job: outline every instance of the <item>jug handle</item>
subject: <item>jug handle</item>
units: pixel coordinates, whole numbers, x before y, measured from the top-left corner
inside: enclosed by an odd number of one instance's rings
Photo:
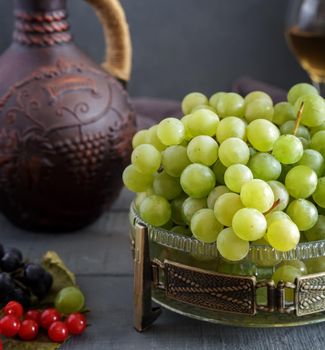
[[[122,7],[119,0],[86,0],[94,9],[100,21],[103,26],[106,45],[106,54],[105,61],[103,64],[103,68],[116,78],[125,83],[129,81],[131,72],[132,58],[132,50],[131,39],[128,25],[123,8]]]

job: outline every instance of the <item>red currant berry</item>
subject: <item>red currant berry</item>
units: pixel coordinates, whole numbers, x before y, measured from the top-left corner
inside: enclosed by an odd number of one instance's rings
[[[1,334],[5,336],[6,337],[12,337],[18,334],[21,325],[18,318],[14,316],[4,316],[0,321],[0,326]]]
[[[87,326],[87,321],[84,315],[83,315],[79,313],[75,313],[70,315],[69,315],[65,322],[67,326],[69,333],[73,335],[81,335],[85,330]]]
[[[61,343],[64,342],[69,336],[69,334],[67,326],[62,322],[58,321],[53,323],[52,324],[48,330],[48,335],[51,341]]]
[[[11,301],[7,303],[3,310],[5,314],[9,316],[10,315],[20,318],[22,317],[24,311],[22,305],[19,303],[15,301]]]
[[[48,330],[52,323],[53,323],[61,320],[61,316],[59,312],[55,309],[53,308],[51,309],[47,309],[43,311],[40,317],[40,325],[44,328]]]
[[[36,322],[37,324],[41,324],[40,323],[41,312],[37,310],[30,310],[26,312],[25,316],[25,320],[32,320]]]
[[[37,337],[39,329],[39,327],[37,323],[33,320],[24,320],[21,324],[21,326],[18,334],[21,339],[27,341],[33,340]]]

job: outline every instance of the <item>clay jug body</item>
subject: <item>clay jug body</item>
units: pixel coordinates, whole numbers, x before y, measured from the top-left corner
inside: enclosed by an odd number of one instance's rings
[[[121,173],[129,159],[131,138],[135,130],[134,116],[127,94],[115,77],[125,81],[129,78],[130,64],[130,51],[127,26],[117,0],[88,0],[99,10],[107,10],[103,16],[116,16],[108,19],[105,33],[116,47],[107,64],[112,74],[102,69],[75,46],[70,35],[64,0],[15,0],[15,29],[13,43],[0,58],[0,209],[14,222],[27,229],[54,231],[74,230],[90,223],[97,218],[104,208],[111,204],[121,189]],[[108,26],[111,19],[115,24],[115,29]],[[122,38],[112,38],[115,32]]]

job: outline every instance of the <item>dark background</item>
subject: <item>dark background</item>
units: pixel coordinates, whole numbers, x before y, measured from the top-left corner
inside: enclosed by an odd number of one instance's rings
[[[299,81],[308,80],[307,76],[297,63],[287,47],[284,36],[285,14],[289,0],[122,0],[130,26],[134,48],[132,81],[129,89],[133,96],[152,96],[174,98],[180,98],[189,91],[196,90],[211,94],[218,90],[230,89],[232,84],[238,77],[249,76],[285,88]],[[100,26],[95,15],[83,0],[69,0],[72,27],[76,42],[99,62],[104,54],[104,43]],[[0,0],[0,53],[8,46],[11,40],[13,0]]]

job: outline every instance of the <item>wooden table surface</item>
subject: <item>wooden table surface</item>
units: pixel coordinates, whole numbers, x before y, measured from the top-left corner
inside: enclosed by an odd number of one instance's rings
[[[48,249],[57,251],[64,260],[69,268],[77,274],[79,284],[86,295],[87,303],[91,310],[89,321],[92,325],[82,337],[75,337],[65,344],[61,349],[90,350],[142,350],[151,349],[156,350],[198,349],[206,350],[210,349],[263,350],[276,350],[280,349],[291,350],[309,350],[325,349],[325,324],[313,325],[295,328],[273,329],[249,329],[215,325],[186,318],[165,310],[152,328],[141,334],[137,333],[133,328],[132,297],[133,280],[132,273],[132,265],[128,232],[128,207],[133,195],[124,190],[110,212],[104,214],[94,225],[76,233],[55,235],[51,234],[37,234],[25,232],[16,228],[1,216],[1,242],[6,246],[14,246],[20,248],[26,256],[36,260]]]

